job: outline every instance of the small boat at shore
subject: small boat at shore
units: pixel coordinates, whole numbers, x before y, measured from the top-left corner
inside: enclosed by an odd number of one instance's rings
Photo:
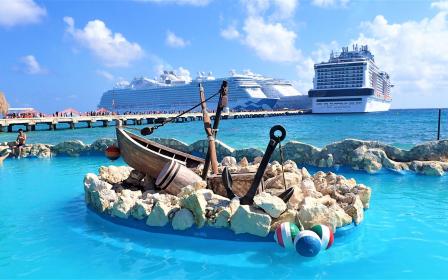
[[[117,139],[121,154],[125,162],[137,170],[154,178],[157,178],[165,165],[173,160],[189,168],[193,168],[199,166],[200,164],[204,164],[204,159],[176,150],[139,136],[127,131],[120,127],[119,126],[116,130]]]

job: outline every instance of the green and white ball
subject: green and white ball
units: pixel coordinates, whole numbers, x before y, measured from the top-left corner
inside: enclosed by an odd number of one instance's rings
[[[280,246],[289,250],[294,250],[294,239],[298,234],[300,230],[299,229],[295,224],[288,222],[284,222],[279,225],[276,229],[274,233],[274,238],[277,244],[281,245]]]

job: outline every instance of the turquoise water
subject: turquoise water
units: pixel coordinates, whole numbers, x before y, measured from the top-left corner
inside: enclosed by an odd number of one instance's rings
[[[448,272],[448,177],[427,177],[410,174],[403,175],[386,172],[374,175],[342,170],[337,171],[373,188],[371,207],[366,213],[365,221],[350,234],[336,239],[333,247],[329,251],[321,252],[315,259],[304,259],[295,254],[286,253],[274,243],[246,243],[214,240],[150,233],[120,226],[101,219],[84,206],[82,180],[86,172],[95,172],[100,165],[109,164],[106,159],[98,157],[67,158],[57,157],[50,160],[28,159],[6,161],[0,169],[0,278],[57,278],[132,278],[147,279],[160,278],[217,279],[256,278],[333,279],[436,278],[445,279]]]
[[[408,148],[423,141],[436,140],[438,111],[433,109],[430,110],[395,110],[380,113],[358,114],[305,115],[269,118],[226,120],[221,122],[218,138],[227,144],[235,148],[259,147],[264,149],[268,141],[268,130],[275,124],[283,124],[288,131],[287,140],[295,140],[315,145],[321,147],[332,142],[348,138],[356,138],[366,140],[376,140],[404,148]],[[69,130],[28,132],[29,143],[47,143],[54,144],[66,140],[79,139],[86,143],[91,143],[95,140],[102,137],[115,137],[113,127],[106,128],[98,127],[99,128]],[[167,125],[157,130],[153,137],[171,138],[171,137],[179,139],[189,144],[197,140],[205,139],[202,122],[191,122]],[[443,114],[442,131],[442,137],[448,138],[448,113],[446,109]],[[6,133],[0,133],[0,142],[15,140],[15,134]],[[37,129],[46,129],[46,127],[41,127]]]

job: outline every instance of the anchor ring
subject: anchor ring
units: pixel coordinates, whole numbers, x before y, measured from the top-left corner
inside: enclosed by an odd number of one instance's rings
[[[274,125],[270,130],[270,138],[278,143],[284,140],[286,136],[286,130],[283,126],[279,125]],[[281,135],[276,137],[275,132],[280,131],[281,133]]]

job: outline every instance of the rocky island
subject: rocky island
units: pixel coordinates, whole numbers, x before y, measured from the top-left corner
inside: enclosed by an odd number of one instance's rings
[[[159,227],[170,224],[174,230],[185,230],[194,227],[201,228],[205,226],[217,228],[229,228],[236,234],[245,233],[265,237],[283,222],[293,222],[306,230],[317,223],[327,225],[335,231],[339,228],[348,225],[361,223],[364,217],[364,209],[369,208],[371,189],[351,179],[330,172],[326,173],[320,171],[312,175],[304,168],[299,168],[293,161],[287,160],[283,166],[287,187],[294,187],[294,193],[288,203],[276,196],[285,189],[282,173],[282,165],[276,161],[270,163],[265,173],[265,189],[255,196],[253,205],[241,205],[238,197],[230,199],[218,194],[218,190],[203,180],[191,186],[185,186],[177,196],[156,189],[153,179],[127,166],[101,166],[97,174],[89,173],[85,175],[84,181],[85,201],[93,211],[121,219],[143,220],[148,226]],[[260,160],[257,156],[251,164],[244,156],[238,163],[235,158],[228,156],[221,161],[220,170],[226,167],[232,169],[232,173],[241,173],[257,169]],[[199,173],[203,170],[199,167],[194,171]]]

